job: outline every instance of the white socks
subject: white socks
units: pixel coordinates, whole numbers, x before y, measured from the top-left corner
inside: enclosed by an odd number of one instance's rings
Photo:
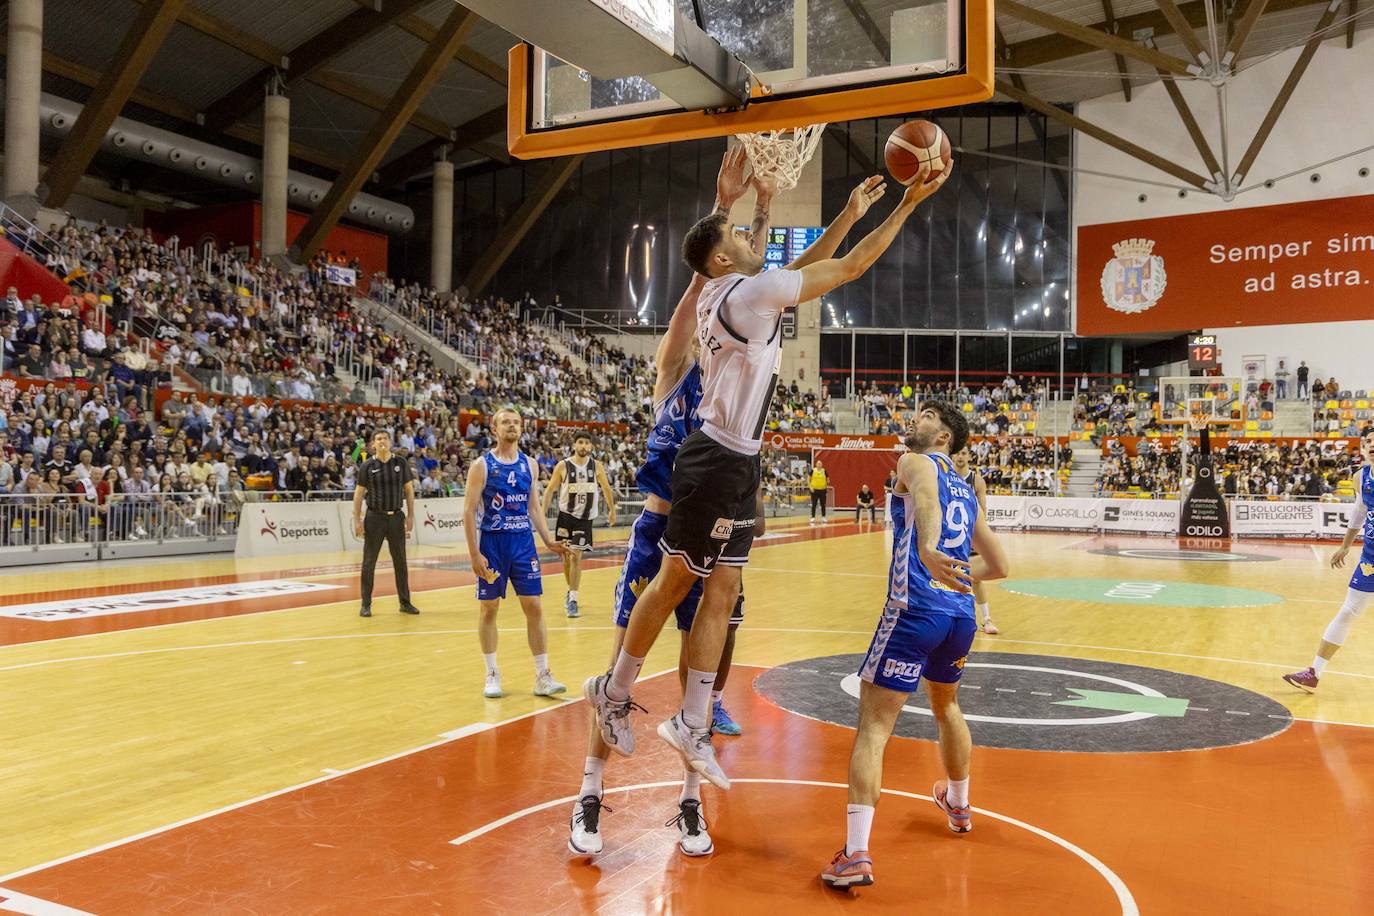
[[[571,588],[568,592],[568,597],[572,602],[576,602],[578,599],[578,591]]]
[[[644,657],[635,657],[628,654],[626,650],[622,647],[611,672],[611,676],[606,692],[608,697],[618,702],[622,702],[629,698],[630,691],[645,661]]]
[[[849,804],[847,808],[847,839],[845,849],[845,855],[852,855],[859,851],[867,851],[869,847],[869,837],[875,812],[875,806]]]
[[[985,622],[990,618],[989,604],[985,603],[976,604],[978,619]]]
[[[548,673],[548,656],[546,652],[545,654],[538,654],[534,655],[534,662],[537,676]]]
[[[483,653],[487,674],[498,673],[497,660],[497,654],[493,652],[491,653]]]
[[[579,799],[588,795],[600,797],[603,793],[602,780],[606,761],[598,757],[586,757],[584,764],[583,780],[578,795]]]
[[[680,796],[680,803],[689,800],[701,801],[700,791],[701,775],[695,771],[689,769],[685,771],[683,787]]]
[[[1323,673],[1329,662],[1329,660],[1321,657],[1322,656],[1315,656],[1312,665],[1312,667],[1315,673],[1319,676]]]
[[[957,808],[964,808],[968,807],[969,786],[970,780],[966,778],[962,780],[948,780],[948,786],[946,800],[950,807]]]
[[[684,723],[691,729],[699,729],[706,728],[710,721],[709,705],[716,678],[716,672],[696,669],[688,667],[681,714]]]
[[[712,690],[711,695],[711,703],[713,707],[722,700],[723,690]]]

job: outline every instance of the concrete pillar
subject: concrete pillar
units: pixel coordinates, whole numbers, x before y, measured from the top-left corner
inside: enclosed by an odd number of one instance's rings
[[[290,101],[285,95],[273,94],[266,97],[264,107],[261,212],[261,257],[267,257],[286,254],[287,249],[288,156],[289,148]]]
[[[42,68],[42,0],[12,0],[9,4],[5,102],[5,174],[4,201],[31,219],[36,215],[38,203],[37,192],[39,177],[39,114]]]
[[[454,198],[454,163],[444,160],[434,162],[431,219],[431,286],[440,293],[450,292],[452,288]]]

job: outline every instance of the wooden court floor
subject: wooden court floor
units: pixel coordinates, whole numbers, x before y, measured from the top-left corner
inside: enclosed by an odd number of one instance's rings
[[[388,569],[380,569],[373,619],[357,617],[356,556],[147,562],[25,570],[0,576],[0,911],[56,913],[744,913],[780,903],[795,911],[1058,913],[1374,912],[1374,631],[1357,627],[1314,697],[1292,691],[1278,675],[1306,665],[1349,575],[1325,568],[1326,545],[1240,541],[1228,549],[1158,540],[1029,534],[1007,536],[1014,574],[989,594],[1001,635],[977,639],[962,694],[975,739],[972,834],[949,835],[928,796],[941,772],[918,697],[891,744],[873,841],[877,884],[845,896],[821,888],[815,875],[844,840],[844,786],[853,719],[852,673],[881,609],[888,549],[885,535],[837,522],[822,530],[776,524],[745,572],[746,612],[726,700],[745,734],[716,741],[735,788],[703,796],[717,852],[704,860],[681,857],[671,827],[680,770],[651,728],[677,704],[675,634],[659,639],[638,692],[640,753],[607,767],[606,851],[595,863],[572,857],[564,846],[569,805],[579,783],[588,715],[577,686],[609,658],[615,558],[593,561],[583,577],[581,619],[564,618],[562,577],[550,563],[545,574],[551,662],[572,700],[531,697],[533,674],[518,606],[503,609],[500,656],[507,697],[484,700],[472,578],[461,555],[427,547],[411,559],[419,618],[397,614]]]

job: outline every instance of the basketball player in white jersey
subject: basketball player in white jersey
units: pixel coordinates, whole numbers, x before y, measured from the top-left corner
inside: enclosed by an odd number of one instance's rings
[[[556,491],[558,511],[555,527],[555,538],[569,547],[569,554],[564,566],[564,575],[568,590],[565,600],[565,611],[568,618],[579,617],[578,592],[581,576],[581,557],[593,547],[593,522],[599,513],[598,492],[606,501],[609,527],[616,525],[616,500],[603,465],[591,456],[592,438],[586,431],[580,431],[574,436],[573,455],[559,462],[554,469],[542,500],[541,511],[547,519],[550,502]]]
[[[986,484],[980,473],[971,466],[971,451],[966,446],[957,453],[951,456],[956,472],[968,482],[975,492],[980,515],[986,518],[987,506]],[[985,590],[980,581],[974,581],[972,586],[979,629],[986,635],[996,635],[1000,632],[990,619],[990,612]]]
[[[892,243],[918,204],[941,187],[951,169],[928,182],[929,166],[925,164],[891,215],[842,258],[831,258],[852,222],[848,208],[810,249],[785,269],[763,272],[764,257],[752,248],[748,234],[731,229],[725,216],[715,213],[699,221],[684,238],[683,257],[692,270],[709,277],[698,300],[697,319],[703,394],[699,412],[703,426],[686,438],[673,467],[673,501],[661,546],[668,558],[638,601],[613,670],[583,685],[608,743],[621,754],[633,754],[634,738],[630,724],[631,688],[669,613],[698,579],[705,579],[703,598],[691,630],[688,647],[688,675],[680,712],[658,726],[658,734],[681,755],[686,765],[723,790],[731,786],[711,746],[708,707],[731,611],[739,594],[741,573],[753,545],[761,438],[781,363],[781,313],[862,276]],[[882,195],[882,180],[876,175],[857,190],[863,197]],[[755,181],[759,193],[772,195],[768,181]]]

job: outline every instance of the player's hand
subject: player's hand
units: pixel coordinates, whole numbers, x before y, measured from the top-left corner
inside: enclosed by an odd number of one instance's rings
[[[881,175],[875,175],[864,180],[851,192],[846,207],[847,213],[856,220],[864,216],[872,204],[884,196],[886,189],[886,181]]]
[[[496,577],[486,560],[484,555],[477,553],[472,558],[471,563],[473,572],[476,577],[490,583],[494,581]]]
[[[1342,546],[1333,553],[1330,563],[1332,568],[1338,569],[1343,568],[1344,564],[1349,548]]]
[[[742,196],[750,184],[744,174],[748,165],[748,158],[743,146],[736,144],[728,149],[723,159],[717,178],[717,204],[728,209]]]
[[[935,549],[927,551],[919,551],[920,560],[936,581],[959,593],[968,594],[972,592],[972,576],[969,564]]]
[[[952,159],[933,180],[926,181],[930,174],[930,167],[928,163],[922,163],[916,178],[906,190],[902,201],[904,205],[914,207],[940,189],[951,173],[953,166]]]
[[[354,528],[356,536],[360,539],[364,537],[364,524],[362,518],[354,518]]]
[[[559,541],[546,542],[547,547],[561,558],[566,560],[570,556],[571,552],[567,544]]]
[[[408,537],[413,533],[414,521],[412,516],[408,515],[405,518],[404,528],[405,534]]]
[[[773,176],[761,176],[756,174],[750,178],[750,183],[755,190],[759,204],[764,204],[770,201],[777,194],[777,179]]]

